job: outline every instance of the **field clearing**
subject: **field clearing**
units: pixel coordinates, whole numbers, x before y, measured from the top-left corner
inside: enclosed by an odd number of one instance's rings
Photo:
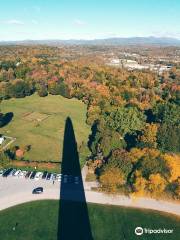
[[[23,114],[23,118],[28,121],[35,121],[39,122],[43,121],[49,117],[47,114],[36,112],[30,112]]]
[[[175,216],[161,213],[157,211],[143,210],[131,208],[92,204],[88,204],[89,217],[93,236],[93,240],[104,240],[108,239],[113,240],[134,240],[138,239],[147,240],[177,240],[180,233],[180,219]],[[0,239],[7,240],[25,240],[23,239],[30,240],[57,240],[57,225],[59,201],[55,200],[45,200],[43,201],[39,201],[31,202],[13,207],[2,211],[0,211]],[[137,226],[141,226],[142,228],[159,229],[172,229],[174,230],[173,234],[144,234],[140,236],[135,235],[134,231]],[[13,229],[16,223],[19,223],[14,232]]]
[[[86,116],[86,106],[82,102],[75,99],[67,99],[60,96],[54,96],[50,95],[44,98],[41,98],[35,94],[25,98],[20,99],[16,99],[4,100],[1,104],[1,111],[4,113],[13,112],[14,116],[11,122],[7,125],[1,128],[1,134],[8,135],[16,138],[15,145],[23,146],[26,145],[31,145],[31,150],[25,155],[25,159],[36,161],[60,161],[62,153],[64,130],[65,125],[65,121],[68,116],[70,117],[73,123],[76,139],[79,146],[83,141],[87,143],[88,136],[90,132],[90,129],[85,122]]]

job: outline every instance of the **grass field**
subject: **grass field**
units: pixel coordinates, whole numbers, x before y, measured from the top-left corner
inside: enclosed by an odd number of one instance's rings
[[[93,234],[94,240],[133,240],[137,239],[168,240],[172,239],[177,240],[180,233],[180,219],[170,215],[166,215],[158,212],[152,211],[110,206],[90,204],[88,206],[91,225],[91,230]],[[7,240],[33,240],[55,240],[57,232],[58,206],[59,202],[55,200],[47,200],[45,201],[37,201],[24,204],[4,210],[0,212],[0,239]],[[174,234],[155,234],[149,235],[145,234],[141,236],[135,236],[134,229],[138,226],[154,229],[163,228],[170,229],[174,229]],[[17,221],[18,225],[15,231],[13,231],[13,227]]]
[[[77,142],[79,145],[83,141],[87,142],[88,134],[89,136],[90,128],[85,124],[86,114],[86,106],[82,102],[75,99],[67,99],[60,96],[54,96],[50,95],[44,98],[41,98],[35,94],[35,95],[21,99],[16,99],[4,100],[1,104],[1,111],[4,113],[13,112],[14,116],[11,122],[0,130],[0,133],[13,137],[17,139],[14,145],[24,146],[25,145],[31,145],[31,151],[25,155],[25,158],[32,160],[41,161],[59,161],[62,154],[63,138],[64,132],[65,120],[69,115],[73,123]]]

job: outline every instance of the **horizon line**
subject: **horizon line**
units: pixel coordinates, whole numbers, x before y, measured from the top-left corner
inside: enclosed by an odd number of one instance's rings
[[[145,38],[164,39],[168,39],[180,41],[180,38],[176,37],[156,36],[151,35],[149,36],[139,36],[123,37],[118,36],[114,37],[97,38],[90,38],[92,39],[84,38],[68,38],[64,39],[60,38],[53,38],[45,39],[47,38],[39,39],[27,39],[17,40],[19,39],[13,40],[1,40],[0,38],[0,42],[17,42],[34,41],[90,41],[101,40],[118,39],[131,39],[136,38],[140,39]]]

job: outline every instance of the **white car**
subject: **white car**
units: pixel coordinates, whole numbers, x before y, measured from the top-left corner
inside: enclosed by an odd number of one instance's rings
[[[34,179],[36,180],[40,180],[38,179],[42,178],[43,173],[41,172],[37,172]]]
[[[16,177],[21,173],[21,170],[17,170],[14,174],[15,178]]]
[[[20,170],[20,174],[19,172],[18,177],[22,178],[24,175],[23,176],[23,171]]]
[[[2,176],[3,172],[3,170],[0,170],[0,176]]]
[[[17,170],[15,169],[13,169],[9,175],[10,176],[14,176],[14,175]]]
[[[54,180],[54,174],[51,174],[50,179],[50,180]]]
[[[24,172],[23,170],[21,176],[24,177],[25,177],[25,176],[27,172],[27,171],[24,170]]]
[[[56,180],[60,182],[61,182],[62,174],[57,174],[56,176]]]
[[[57,174],[55,173],[54,172],[52,179],[52,180],[56,180],[56,178]]]

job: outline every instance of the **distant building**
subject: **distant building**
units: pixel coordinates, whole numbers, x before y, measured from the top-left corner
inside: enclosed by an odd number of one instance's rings
[[[159,74],[163,74],[161,73],[165,72],[169,71],[172,67],[168,65],[169,66],[161,66],[159,69]]]
[[[120,59],[114,59],[116,58],[112,59],[111,58],[110,64],[113,64],[111,65],[116,64],[114,65],[119,64],[120,64]]]
[[[149,69],[149,66],[147,65],[142,65],[137,62],[138,61],[127,59],[129,60],[124,61],[123,63],[123,67],[128,69],[129,70],[137,69],[138,70]]]
[[[110,58],[112,59],[107,59],[109,60],[108,65],[117,67],[124,68],[131,71],[132,70],[148,70],[156,72],[160,74],[162,74],[164,72],[168,71],[173,67],[170,64],[166,65],[158,64],[154,64],[150,62],[144,64],[140,64],[137,60],[128,59],[124,58]]]

